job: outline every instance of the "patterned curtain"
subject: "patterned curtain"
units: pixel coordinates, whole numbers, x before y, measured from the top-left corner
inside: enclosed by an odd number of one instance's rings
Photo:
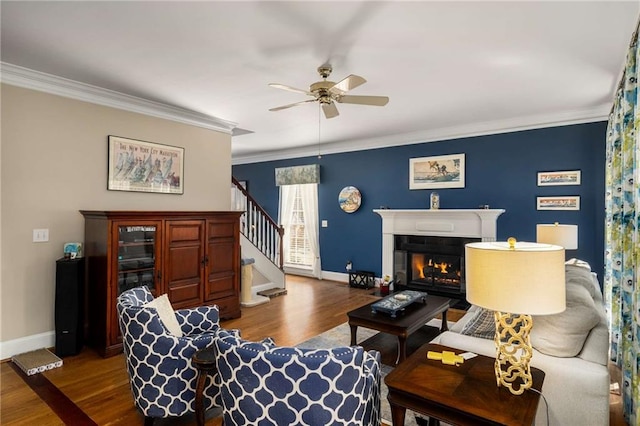
[[[640,421],[637,405],[640,400],[640,383],[638,375],[640,371],[640,288],[638,268],[640,264],[639,234],[640,216],[640,167],[638,163],[640,156],[640,109],[638,94],[638,83],[640,59],[640,51],[638,43],[638,30],[635,31],[627,57],[624,74],[617,92],[609,121],[606,146],[606,180],[605,267],[604,290],[611,334],[610,359],[621,368],[623,378],[622,391],[624,415],[629,425],[638,425]]]

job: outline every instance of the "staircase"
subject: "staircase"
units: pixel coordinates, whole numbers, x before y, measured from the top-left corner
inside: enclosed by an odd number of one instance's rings
[[[253,306],[263,303],[268,302],[270,297],[286,294],[285,274],[283,268],[283,251],[282,238],[285,230],[275,222],[239,183],[236,179],[232,177],[231,197],[233,210],[245,211],[240,220],[240,230],[241,236],[240,241],[242,258],[254,258],[252,287],[250,300],[244,296],[241,301],[242,306]]]

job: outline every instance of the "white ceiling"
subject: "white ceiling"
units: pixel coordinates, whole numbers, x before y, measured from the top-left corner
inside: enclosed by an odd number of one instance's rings
[[[606,119],[640,9],[638,1],[534,2],[512,1],[315,2],[227,1],[174,2],[126,1],[17,2],[1,1],[1,61],[234,122],[253,133],[231,138],[234,163],[418,142],[544,126]],[[270,88],[267,83],[280,83],[306,90],[311,83],[320,79],[315,69],[327,61],[335,68],[330,79],[336,82],[350,74],[361,75],[369,81],[348,94],[389,96],[390,102],[384,107],[338,104],[340,116],[329,120],[321,117],[317,103],[310,103],[273,113],[267,109],[307,99],[306,95]]]

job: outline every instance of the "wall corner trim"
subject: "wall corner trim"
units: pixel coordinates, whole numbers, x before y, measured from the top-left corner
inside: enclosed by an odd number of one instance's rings
[[[233,122],[200,113],[129,95],[45,73],[40,72],[4,62],[0,62],[0,81],[6,84],[38,91],[105,106],[178,122],[230,134],[237,124]]]

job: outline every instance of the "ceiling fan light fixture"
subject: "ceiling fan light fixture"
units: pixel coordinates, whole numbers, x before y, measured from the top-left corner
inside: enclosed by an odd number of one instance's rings
[[[352,74],[348,76],[336,83],[327,80],[332,71],[331,65],[327,64],[322,64],[317,70],[323,80],[312,83],[308,91],[277,83],[272,83],[268,85],[275,88],[303,94],[314,97],[314,99],[307,100],[269,109],[269,111],[277,111],[310,102],[318,101],[325,114],[325,118],[332,118],[340,115],[335,104],[336,103],[347,103],[363,105],[380,106],[385,106],[388,102],[389,98],[385,96],[353,96],[345,94],[349,91],[367,82],[363,77]]]

